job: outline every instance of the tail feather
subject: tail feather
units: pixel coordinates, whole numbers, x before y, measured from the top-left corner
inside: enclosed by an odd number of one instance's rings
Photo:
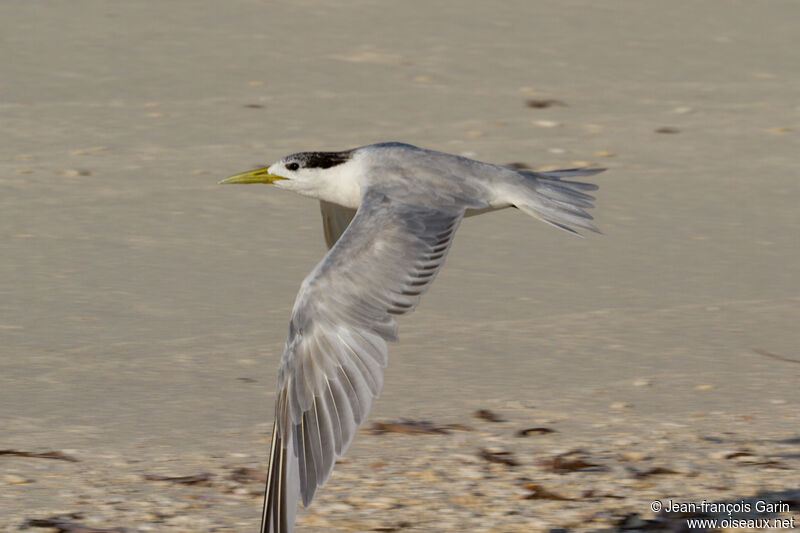
[[[598,186],[594,184],[561,179],[595,175],[606,169],[577,168],[546,172],[518,171],[526,179],[518,183],[514,191],[513,205],[524,212],[553,226],[576,235],[581,236],[573,227],[600,233],[599,229],[591,222],[594,218],[585,210],[593,208],[594,197],[581,191],[590,191],[597,190]]]
[[[520,172],[533,177],[538,177],[543,176],[560,180],[564,178],[569,178],[591,176],[598,174],[606,170],[605,168],[587,168],[583,167],[581,168],[562,169],[558,170],[538,172],[525,170]],[[573,182],[584,190],[597,190],[599,187],[595,184],[580,182]]]

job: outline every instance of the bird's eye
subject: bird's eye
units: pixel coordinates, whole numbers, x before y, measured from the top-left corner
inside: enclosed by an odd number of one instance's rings
[[[295,162],[294,162],[286,164],[286,168],[287,170],[294,171],[298,169],[299,168],[299,164]]]

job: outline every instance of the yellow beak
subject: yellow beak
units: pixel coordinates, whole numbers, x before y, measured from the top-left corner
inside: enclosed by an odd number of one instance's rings
[[[227,178],[219,182],[221,184],[240,184],[263,183],[270,184],[278,180],[283,180],[288,179],[268,173],[268,168],[261,168],[237,174]]]

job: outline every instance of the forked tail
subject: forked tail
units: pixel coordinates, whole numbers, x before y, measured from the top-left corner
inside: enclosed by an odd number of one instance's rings
[[[600,230],[591,222],[593,218],[586,210],[594,207],[592,203],[595,198],[583,191],[593,191],[598,189],[597,185],[571,180],[571,178],[596,175],[606,169],[577,168],[545,172],[539,172],[524,170],[517,171],[526,178],[520,182],[515,183],[512,200],[513,205],[528,214],[558,228],[579,236],[582,236],[571,227],[580,228],[600,233]]]

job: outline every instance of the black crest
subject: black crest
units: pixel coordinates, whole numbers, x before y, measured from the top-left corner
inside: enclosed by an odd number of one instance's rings
[[[304,168],[318,168],[327,169],[341,164],[349,160],[352,156],[352,151],[345,151],[341,152],[306,152],[295,154],[291,159],[298,162]]]

